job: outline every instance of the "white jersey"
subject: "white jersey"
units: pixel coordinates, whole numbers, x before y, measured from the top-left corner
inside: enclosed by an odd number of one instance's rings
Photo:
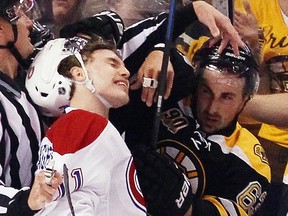
[[[118,132],[112,124],[105,118],[96,114],[82,110],[73,110],[68,113],[55,122],[47,132],[46,136],[42,142],[40,148],[38,168],[43,169],[51,159],[55,160],[55,169],[63,175],[63,165],[66,164],[69,176],[69,185],[72,202],[75,211],[75,215],[87,216],[130,215],[141,216],[146,214],[144,199],[139,186],[135,168],[131,154],[125,143]],[[64,183],[60,186],[55,200],[35,215],[71,215]]]

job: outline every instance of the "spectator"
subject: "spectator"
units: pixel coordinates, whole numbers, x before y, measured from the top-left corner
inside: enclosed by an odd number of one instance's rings
[[[3,0],[0,4],[0,24],[1,28],[0,41],[0,56],[1,60],[0,65],[0,79],[1,83],[0,88],[0,95],[1,99],[0,110],[1,119],[0,130],[1,141],[0,186],[0,215],[27,216],[32,215],[44,206],[45,202],[50,202],[58,184],[62,182],[59,172],[52,178],[51,185],[45,184],[45,177],[43,172],[38,173],[34,179],[34,174],[36,167],[37,155],[39,144],[43,134],[42,125],[37,112],[25,90],[16,80],[20,68],[18,63],[22,63],[34,50],[29,38],[29,33],[32,28],[32,21],[25,15],[33,6],[34,1],[28,0],[23,1],[13,0]]]
[[[237,2],[239,10],[235,12],[235,26],[243,38],[248,39],[254,38],[254,41],[259,40],[261,46],[261,68],[263,71],[263,76],[260,83],[261,94],[273,94],[275,98],[271,99],[271,103],[282,95],[276,95],[274,94],[282,93],[287,94],[287,70],[285,66],[287,61],[288,52],[287,51],[287,36],[286,32],[288,24],[287,18],[288,10],[288,2],[284,0],[267,1],[265,0],[257,1],[252,0],[248,1],[239,1]],[[280,199],[279,192],[288,189],[287,183],[283,185],[283,176],[288,165],[288,140],[288,131],[287,127],[279,127],[274,124],[270,125],[264,122],[261,126],[258,135],[265,149],[272,168],[272,183],[273,187],[270,198],[272,199],[269,210],[271,214],[277,215],[277,206],[284,209],[286,205],[285,215],[288,212],[287,205],[278,204],[283,198]],[[276,110],[268,109],[274,114]],[[270,97],[268,95],[262,97]],[[283,103],[280,101],[276,103]]]
[[[106,0],[107,4],[110,10],[117,12],[123,20],[125,26],[128,27],[140,21],[150,17],[155,16],[161,12],[165,11],[169,11],[169,1],[165,0],[164,1],[152,0],[141,1],[129,0]],[[181,0],[177,1],[177,7],[179,7],[183,6],[183,2],[184,1]]]
[[[145,19],[149,17],[155,16],[161,12],[168,11],[169,7],[169,1],[163,1],[161,2],[152,0],[146,1],[124,0],[81,0],[83,1],[75,0],[68,0],[64,1],[54,0],[45,1],[43,0],[39,0],[38,3],[43,16],[40,21],[50,26],[57,37],[60,29],[65,25],[70,24],[76,21],[93,15],[104,10],[110,10],[116,12],[121,16],[126,27],[127,27],[141,20]],[[182,1],[176,2],[179,6],[184,4]]]
[[[103,10],[107,10],[108,6],[106,5],[105,0],[67,0],[63,1],[55,0],[39,0],[38,3],[40,10],[42,13],[41,17],[39,20],[39,22],[48,26],[52,31],[55,35],[55,37],[59,37],[59,31],[63,26],[74,22],[80,19],[91,16],[94,14]]]
[[[258,94],[253,97],[253,100],[250,101],[244,109],[243,111],[243,115],[244,115],[251,118],[251,117],[259,122],[262,122],[268,124],[274,125],[278,127],[288,127],[287,111],[288,101],[288,94],[286,93],[280,93],[278,94]]]

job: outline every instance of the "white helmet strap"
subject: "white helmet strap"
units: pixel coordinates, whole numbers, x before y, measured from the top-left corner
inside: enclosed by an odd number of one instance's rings
[[[85,66],[82,58],[80,54],[81,53],[75,52],[74,54],[77,59],[79,62],[85,74],[85,80],[80,82],[81,81],[72,81],[75,83],[80,85],[84,85],[89,89],[92,94],[96,91],[96,90],[92,83],[92,79],[89,79],[87,70]]]
[[[94,86],[93,85],[93,80],[89,78],[88,73],[88,72],[85,66],[82,58],[79,52],[75,52],[74,54],[77,59],[79,62],[84,72],[86,77],[84,81],[81,82],[77,81],[74,80],[73,82],[80,85],[85,85],[85,86],[92,94],[95,93],[95,94],[98,98],[108,109],[112,107],[110,103],[100,95],[97,92]]]

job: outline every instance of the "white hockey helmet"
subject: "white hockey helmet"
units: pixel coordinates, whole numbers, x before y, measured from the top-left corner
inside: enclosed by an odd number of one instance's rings
[[[71,88],[71,81],[58,73],[57,69],[60,62],[65,58],[75,53],[80,51],[85,45],[87,41],[78,37],[68,38],[69,39],[60,38],[49,41],[43,48],[36,56],[31,65],[27,75],[25,84],[28,92],[34,103],[39,106],[40,111],[44,116],[51,117],[57,117],[61,115],[64,111],[65,106],[69,105],[70,96]]]

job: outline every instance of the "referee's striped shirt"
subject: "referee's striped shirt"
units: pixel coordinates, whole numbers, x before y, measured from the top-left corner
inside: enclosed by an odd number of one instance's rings
[[[131,74],[131,79],[133,79],[133,75],[135,75],[147,56],[154,47],[154,45],[167,43],[167,36],[168,18],[169,14],[163,12],[157,16],[148,18],[132,25],[124,30],[123,36],[120,42],[117,46],[119,50],[126,67]],[[174,27],[172,33],[172,41],[179,37],[191,23],[199,20],[196,14],[192,5],[190,3],[184,7],[180,8],[175,11],[174,22]]]
[[[0,71],[0,153],[0,175],[1,173],[0,182],[0,215],[5,215],[8,204],[12,197],[17,193],[18,189],[25,187],[30,187],[33,180],[34,173],[36,169],[36,164],[38,157],[38,148],[43,134],[40,119],[36,110],[25,92],[20,90],[20,88],[16,83],[16,82]]]

